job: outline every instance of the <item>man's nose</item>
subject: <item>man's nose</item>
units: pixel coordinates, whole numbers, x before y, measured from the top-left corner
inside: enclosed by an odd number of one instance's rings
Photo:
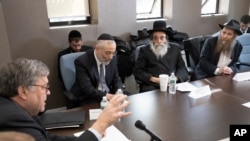
[[[109,56],[109,60],[111,60],[112,59],[114,55],[113,54]]]
[[[223,34],[223,36],[222,36],[224,39],[228,37],[228,35],[227,34]]]
[[[50,90],[48,90],[46,94],[49,95],[51,94]]]

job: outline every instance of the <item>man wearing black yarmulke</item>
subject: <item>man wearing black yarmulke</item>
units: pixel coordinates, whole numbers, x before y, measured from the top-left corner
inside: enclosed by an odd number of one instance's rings
[[[240,20],[240,30],[242,33],[242,34],[246,33],[250,33],[249,22],[250,24],[250,16],[246,14],[247,15],[243,15]]]
[[[58,75],[59,81],[60,79],[62,82],[62,78],[60,68],[60,60],[61,56],[72,53],[78,52],[82,52],[86,51],[90,49],[93,49],[93,47],[84,45],[83,44],[82,36],[80,32],[76,30],[72,30],[68,35],[68,39],[69,47],[63,50],[58,53]]]
[[[70,91],[79,99],[74,103],[73,108],[78,106],[95,102],[100,102],[103,96],[107,96],[109,100],[112,96],[112,94],[116,93],[117,90],[122,88],[122,83],[118,74],[117,68],[116,57],[115,59],[116,51],[116,44],[112,36],[108,34],[104,33],[99,36],[94,50],[88,51],[84,54],[75,60],[76,72],[76,79],[75,83]],[[67,107],[70,108],[72,107]]]

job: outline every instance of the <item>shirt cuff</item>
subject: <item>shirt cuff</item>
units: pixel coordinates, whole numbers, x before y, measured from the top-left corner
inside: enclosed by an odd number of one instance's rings
[[[100,141],[102,137],[102,136],[99,132],[92,128],[87,129],[91,132],[97,137],[98,141]]]
[[[219,71],[219,67],[218,69],[217,67],[214,73],[216,75],[220,75]]]

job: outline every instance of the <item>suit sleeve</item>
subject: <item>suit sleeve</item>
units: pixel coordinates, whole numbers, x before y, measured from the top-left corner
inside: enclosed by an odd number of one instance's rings
[[[243,47],[242,46],[239,42],[235,45],[235,47],[233,51],[234,54],[233,55],[231,63],[230,62],[229,67],[233,70],[234,74],[237,70],[237,68],[236,64],[239,60],[239,57],[241,53]]]
[[[51,134],[49,135],[51,140],[54,141],[98,141],[97,137],[91,132],[88,130],[86,130],[82,135],[78,137],[70,136],[63,136],[53,135]]]
[[[107,79],[111,79],[111,83],[109,84],[108,85],[109,89],[110,87],[111,93],[114,93],[118,90],[116,89],[121,89],[122,87],[122,82],[119,75],[117,67],[117,59],[115,56],[112,61],[112,65],[111,72],[112,72],[111,75],[111,77]],[[110,72],[106,72],[106,74],[107,76],[107,73],[110,73]]]

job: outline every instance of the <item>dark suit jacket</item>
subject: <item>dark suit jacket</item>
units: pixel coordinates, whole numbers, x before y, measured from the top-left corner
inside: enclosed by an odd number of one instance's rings
[[[98,90],[99,80],[99,74],[96,61],[94,55],[94,50],[91,50],[86,52],[86,53],[79,57],[75,60],[76,74],[76,81],[73,86],[71,90],[71,94],[72,93],[79,99],[81,103],[79,104],[85,104],[93,102],[100,102],[103,96],[107,95],[106,94],[105,92]],[[122,88],[122,83],[118,74],[117,67],[116,58],[114,57],[110,62],[109,64],[105,66],[106,70],[106,74],[105,76],[107,85],[110,89],[110,93],[115,93],[116,89]]]
[[[195,69],[195,79],[200,79],[215,76],[214,73],[217,67],[217,64],[219,60],[219,54],[215,55],[214,52],[218,38],[218,36],[215,36],[217,37],[213,37],[206,40],[208,41],[205,42],[201,52],[199,63],[197,65]],[[237,69],[236,66],[236,62],[237,62],[239,57],[242,50],[242,46],[237,40],[234,49],[233,47],[231,58],[231,63],[228,65],[233,71],[235,73]]]
[[[149,45],[140,49],[139,57],[138,58],[136,62],[134,70],[134,74],[136,79],[142,82],[140,91],[145,91],[159,88],[159,85],[154,83],[150,82],[150,77],[152,76],[157,77],[161,74],[166,74],[170,75],[173,71],[179,80],[177,81],[181,82],[186,81],[188,78],[188,73],[184,62],[180,53],[179,47],[171,43],[169,49],[168,47],[168,52],[159,60],[158,61],[156,56],[151,49]]]
[[[63,50],[58,53],[58,57],[57,61],[58,65],[58,76],[59,80],[63,81],[62,80],[62,78],[60,68],[60,60],[61,56],[72,53],[74,53],[74,49],[73,51],[71,47],[69,47]],[[82,46],[81,51],[82,52],[92,49],[93,49],[93,47],[87,46]]]
[[[246,32],[243,33],[241,30],[242,34],[246,33],[250,33],[250,27],[248,27],[246,31]]]
[[[95,135],[91,132],[87,130],[78,138],[79,137],[67,136],[59,136],[50,134],[44,129],[39,117],[37,116],[32,117],[22,108],[16,103],[10,99],[6,98],[0,96],[0,106],[1,104],[0,113],[0,131],[12,131],[23,132],[29,134],[34,137],[37,141],[88,141],[98,141],[98,140]]]

